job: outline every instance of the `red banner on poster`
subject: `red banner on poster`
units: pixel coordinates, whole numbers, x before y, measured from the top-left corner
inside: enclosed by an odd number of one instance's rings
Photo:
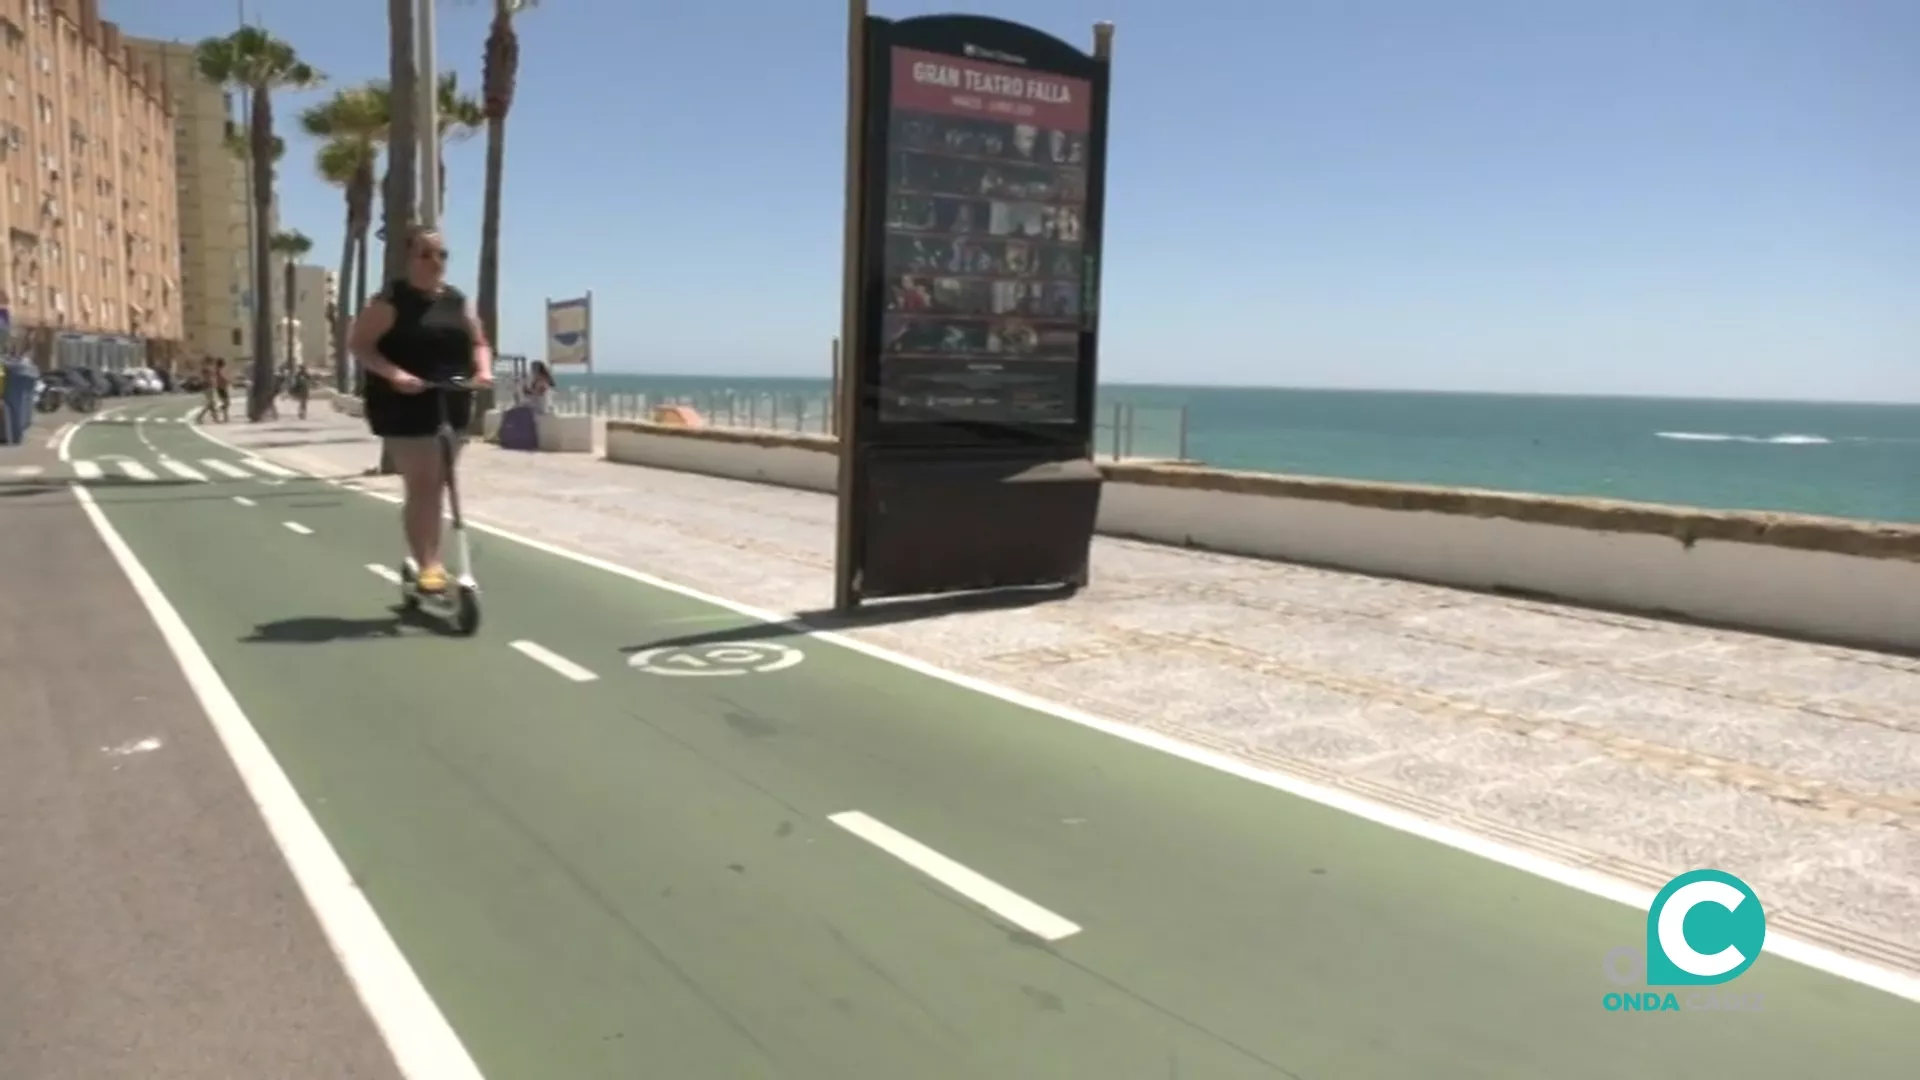
[[[1090,130],[1092,87],[1088,81],[1001,64],[897,47],[892,52],[892,108],[994,120],[1085,134]]]

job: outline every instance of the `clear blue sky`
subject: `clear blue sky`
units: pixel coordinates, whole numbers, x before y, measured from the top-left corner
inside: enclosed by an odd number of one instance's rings
[[[1920,2],[1893,0],[974,0],[968,9],[1020,19],[1084,43],[1096,18],[1117,23],[1102,369],[1107,380],[1920,401]],[[520,94],[510,123],[502,313],[506,349],[538,352],[542,298],[593,289],[603,370],[821,375],[837,321],[845,7],[836,0],[548,0],[523,19]],[[341,84],[386,73],[383,0],[252,0],[248,8]],[[191,40],[232,27],[233,0],[104,0],[104,14],[135,34]],[[344,206],[312,173],[310,145],[296,140],[282,171],[283,216],[335,261]],[[454,149],[448,219],[458,278],[470,287],[477,245],[482,142]],[[442,0],[441,58],[477,88],[489,0]],[[922,0],[875,0],[878,15],[949,10]]]

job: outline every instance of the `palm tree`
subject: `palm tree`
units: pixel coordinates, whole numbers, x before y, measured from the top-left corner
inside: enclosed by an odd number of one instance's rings
[[[257,421],[269,403],[274,369],[271,313],[265,299],[272,294],[269,236],[266,226],[274,201],[274,143],[272,93],[281,89],[304,90],[322,83],[323,75],[299,58],[293,47],[260,27],[244,26],[223,37],[206,38],[195,47],[197,73],[206,81],[244,93],[247,106],[249,161],[252,177],[255,220],[263,225],[253,234],[254,357],[248,416]]]
[[[439,75],[437,111],[438,127],[438,153],[439,205],[444,209],[448,174],[445,167],[444,150],[448,143],[462,141],[472,137],[486,128],[488,122],[480,99],[472,95],[461,93],[457,72],[447,71]]]
[[[223,138],[225,149],[251,171],[252,150],[248,132],[239,128],[230,126]],[[271,161],[276,164],[284,157],[286,149],[285,140],[276,136],[272,139],[270,157]],[[267,304],[266,310],[271,321],[271,305]],[[254,380],[249,379],[250,387]]]
[[[284,279],[284,305],[287,351],[286,365],[289,370],[293,368],[296,349],[296,322],[294,316],[296,304],[296,262],[312,250],[313,244],[311,239],[297,230],[285,230],[275,233],[270,240],[270,250],[282,260]],[[305,366],[306,358],[302,357],[301,367]]]
[[[389,124],[385,100],[368,86],[340,90],[332,98],[301,113],[301,126],[306,133],[324,140],[316,156],[318,171],[330,184],[343,190],[346,206],[346,220],[340,266],[334,342],[336,390],[348,391],[346,339],[353,315],[364,306],[367,294],[368,245],[376,183],[376,169]]]
[[[516,86],[519,44],[512,18],[526,7],[526,0],[494,0],[494,14],[485,49],[483,76],[483,103],[487,131],[482,228],[479,253],[476,307],[489,342],[499,342],[498,298],[500,233],[504,176],[504,149],[505,129]],[[483,430],[485,412],[494,405],[491,392],[482,394],[471,419],[476,431]]]
[[[436,116],[438,136],[436,148],[438,164],[438,192],[440,204],[444,205],[448,179],[444,158],[445,147],[450,143],[469,139],[483,130],[486,120],[479,98],[461,93],[457,71],[441,72],[438,79]],[[384,123],[383,142],[392,143],[392,131],[399,130],[400,122],[393,114],[395,97],[387,81],[377,80],[367,84],[364,90]]]

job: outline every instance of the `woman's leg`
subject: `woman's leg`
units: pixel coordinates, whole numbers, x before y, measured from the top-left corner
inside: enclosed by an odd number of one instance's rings
[[[423,584],[432,586],[437,573],[440,587],[444,587],[444,571],[441,564],[440,545],[444,500],[445,477],[438,439],[433,436],[389,438],[387,443],[403,482],[404,500],[402,511],[403,527],[409,552],[426,579]]]

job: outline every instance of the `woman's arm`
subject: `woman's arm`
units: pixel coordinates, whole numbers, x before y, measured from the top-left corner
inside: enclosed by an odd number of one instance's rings
[[[349,329],[348,338],[348,349],[364,371],[392,381],[400,369],[378,352],[378,342],[393,326],[396,314],[392,305],[383,298],[374,298],[357,316]]]
[[[465,309],[465,314],[474,345],[473,363],[475,380],[484,385],[492,382],[493,355],[484,326],[479,319],[472,304],[468,303]]]

